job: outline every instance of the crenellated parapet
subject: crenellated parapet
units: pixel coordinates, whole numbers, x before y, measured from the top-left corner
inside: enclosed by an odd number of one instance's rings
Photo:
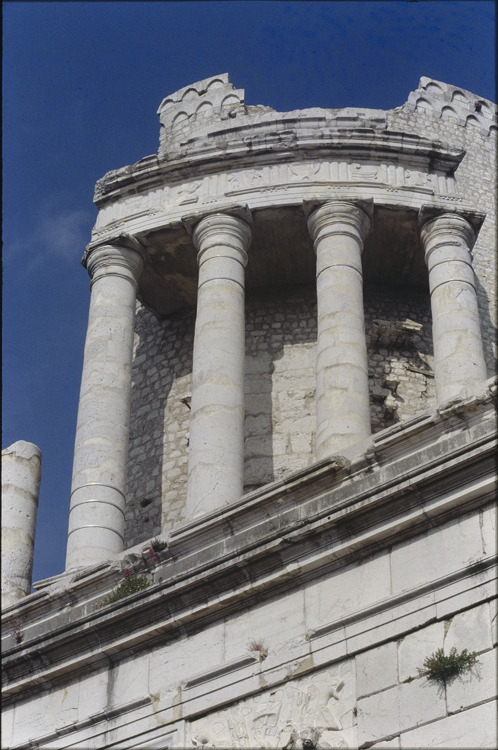
[[[410,93],[406,106],[409,110],[422,110],[433,114],[435,118],[452,119],[463,127],[469,126],[478,128],[486,136],[497,132],[498,108],[493,102],[478,97],[469,91],[426,77],[422,77],[416,90]]]
[[[234,117],[239,113],[245,114],[244,103],[245,90],[236,88],[229,81],[228,73],[224,73],[187,86],[167,97],[161,103],[157,112],[160,118],[161,129],[160,134],[161,149],[169,138],[185,137],[191,129],[203,124],[207,121],[219,121]]]

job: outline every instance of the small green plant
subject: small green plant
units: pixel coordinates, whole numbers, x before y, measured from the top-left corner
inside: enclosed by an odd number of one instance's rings
[[[129,569],[125,569],[123,572],[125,580],[120,583],[113,592],[102,601],[100,606],[103,607],[118,601],[140,591],[145,589],[151,585],[145,575],[133,575]]]
[[[412,682],[415,678],[411,676],[410,676],[402,682],[404,683],[402,684],[408,683],[408,684]]]
[[[151,547],[155,553],[160,552],[166,549],[168,546],[167,542],[162,542],[158,539],[154,539],[151,543]]]
[[[423,665],[423,669],[418,669],[419,676],[424,676],[432,680],[445,684],[447,680],[468,671],[477,661],[477,652],[470,652],[466,649],[458,653],[454,646],[448,655],[445,655],[442,648],[438,649],[430,656],[426,658]]]

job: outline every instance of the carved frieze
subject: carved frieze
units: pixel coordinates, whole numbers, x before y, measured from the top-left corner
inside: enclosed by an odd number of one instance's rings
[[[163,214],[166,220],[178,221],[192,209],[197,211],[204,206],[210,209],[234,199],[259,208],[263,205],[283,205],[287,201],[296,204],[313,197],[327,198],[344,190],[366,190],[382,203],[382,196],[405,191],[409,202],[417,195],[429,196],[433,195],[459,202],[454,178],[440,173],[430,173],[421,165],[413,168],[389,162],[323,160],[302,160],[259,167],[238,169],[196,177],[154,188],[148,192],[124,196],[101,208],[93,233],[95,239],[109,232],[122,229],[123,223]]]
[[[378,166],[376,165],[369,164],[353,163],[350,168],[350,178],[353,180],[360,178],[370,180],[378,180],[379,177],[378,172]]]
[[[285,748],[289,750],[297,750],[301,748],[346,748],[356,746],[356,731],[353,676],[352,662],[348,661],[305,677],[287,682],[280,686],[259,693],[190,723],[188,730],[187,746],[203,748]]]

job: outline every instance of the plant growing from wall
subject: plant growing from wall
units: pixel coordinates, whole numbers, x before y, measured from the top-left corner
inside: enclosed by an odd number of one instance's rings
[[[124,579],[114,590],[114,591],[101,602],[100,606],[103,607],[118,601],[140,591],[145,589],[150,586],[150,581],[143,575],[133,574],[129,567],[123,570]]]
[[[261,642],[252,640],[249,645],[249,650],[257,652],[259,656],[260,662],[267,658],[268,654],[268,648]]]
[[[418,668],[419,676],[424,676],[431,680],[446,684],[447,680],[468,671],[477,661],[477,652],[468,652],[467,648],[458,653],[454,646],[446,656],[442,648],[438,649],[430,656],[426,658],[423,664],[423,669]]]
[[[151,543],[151,547],[155,553],[157,553],[167,549],[168,545],[167,542],[162,542],[158,539],[154,539]]]
[[[20,618],[15,618],[13,625],[13,632],[12,634],[16,643],[17,644],[21,644],[24,638],[23,624]]]

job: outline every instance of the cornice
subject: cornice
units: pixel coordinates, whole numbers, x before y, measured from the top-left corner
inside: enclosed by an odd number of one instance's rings
[[[370,128],[333,127],[330,120],[313,115],[308,118],[280,115],[280,119],[231,127],[196,135],[175,147],[166,160],[153,155],[146,157],[135,164],[109,172],[96,183],[94,202],[100,209],[131,190],[138,193],[169,182],[177,182],[197,176],[227,171],[235,167],[250,167],[282,163],[298,159],[308,159],[338,156],[342,159],[377,160],[390,157],[402,162],[404,156],[409,163],[414,160],[426,163],[430,171],[439,170],[452,176],[466,153],[460,149],[438,141],[431,141],[415,134]]]

